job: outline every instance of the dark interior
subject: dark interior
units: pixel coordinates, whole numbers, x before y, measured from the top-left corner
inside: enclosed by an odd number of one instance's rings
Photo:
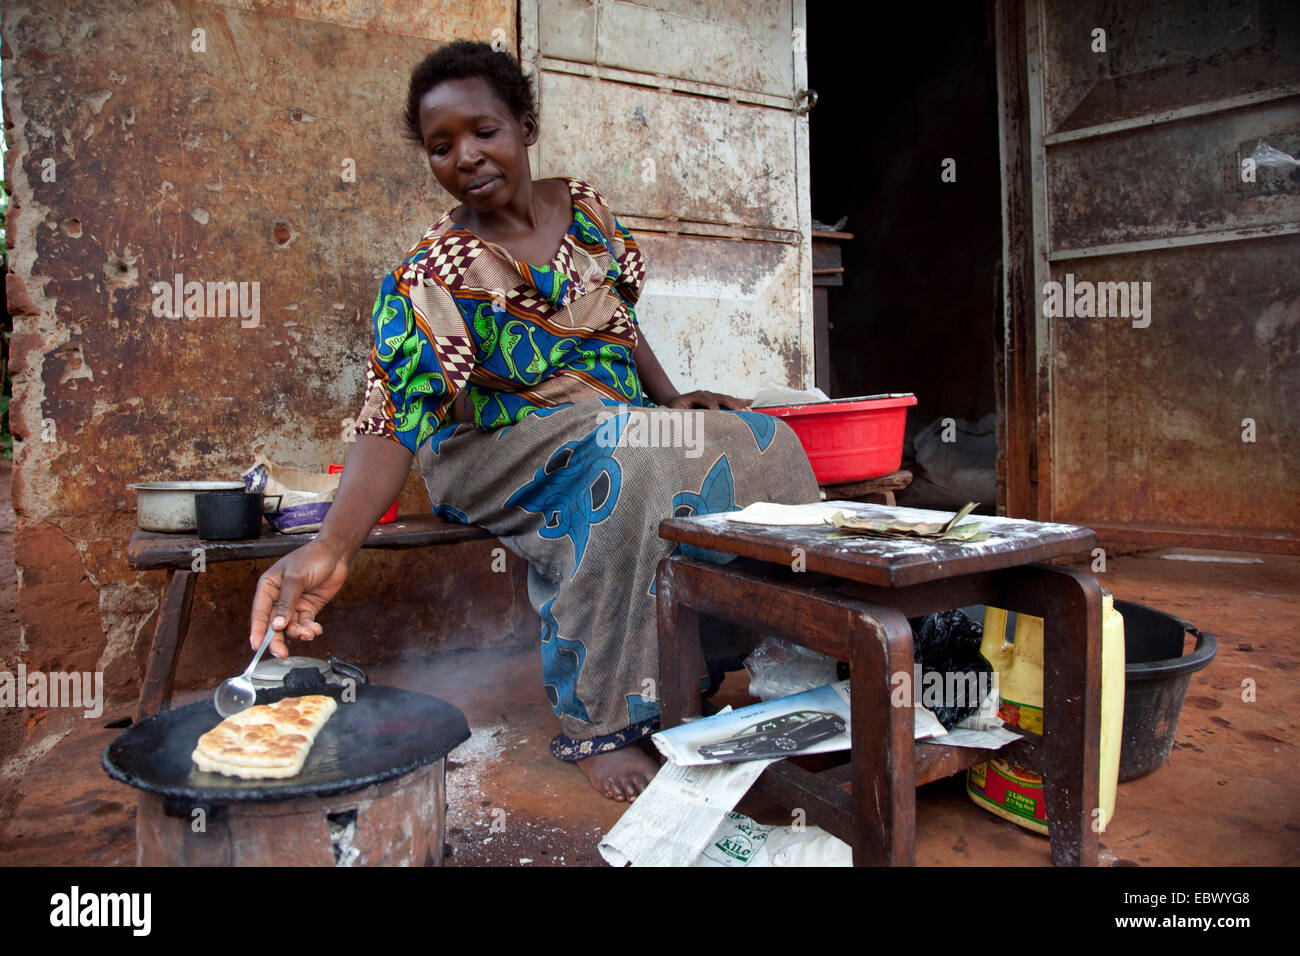
[[[991,9],[970,2],[926,9],[924,30],[917,30],[918,7],[871,4],[850,15],[842,4],[808,5],[809,85],[820,97],[810,116],[810,182],[812,217],[830,225],[847,214],[845,229],[856,237],[843,245],[844,285],[829,290],[830,395],[836,397],[899,391],[916,392],[919,404],[909,411],[908,434],[934,419],[950,417],[975,421],[994,410],[995,327],[1000,311],[1001,224],[996,81]],[[946,158],[956,159],[956,182],[941,182],[941,163]]]

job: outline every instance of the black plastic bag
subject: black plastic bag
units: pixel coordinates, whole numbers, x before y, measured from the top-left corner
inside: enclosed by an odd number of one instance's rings
[[[958,609],[928,615],[918,621],[911,621],[914,638],[914,660],[920,665],[921,687],[915,689],[916,698],[933,712],[946,731],[977,710],[981,702],[971,688],[983,689],[991,686],[989,677],[980,680],[979,675],[992,675],[993,668],[980,652],[982,625],[973,621]],[[935,686],[934,679],[927,680],[925,675],[936,672],[942,677],[941,692],[936,695],[930,692]],[[937,695],[942,702],[936,704],[934,699]],[[960,679],[950,681],[948,674]]]

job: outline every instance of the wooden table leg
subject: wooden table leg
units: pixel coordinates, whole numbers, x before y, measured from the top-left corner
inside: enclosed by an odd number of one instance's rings
[[[197,574],[192,570],[174,569],[169,571],[139,698],[135,721],[169,708],[179,652],[188,628]]]
[[[913,699],[898,700],[892,691],[894,674],[906,675],[902,686],[910,691],[913,679],[913,634],[906,618],[894,609],[870,605],[858,617],[859,630],[850,646],[850,694],[852,772],[853,864],[915,866],[915,765]]]
[[[1093,574],[1064,567],[1032,564],[1008,573],[1014,582],[1003,606],[1044,618],[1043,752],[1045,761],[1042,769],[1051,854],[1055,865],[1096,866],[1098,858],[1102,637],[1100,588]]]

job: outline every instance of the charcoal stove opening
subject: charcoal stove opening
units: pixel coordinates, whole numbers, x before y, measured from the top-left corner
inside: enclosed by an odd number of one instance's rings
[[[336,866],[347,867],[352,866],[360,856],[360,850],[353,845],[356,835],[358,811],[355,808],[326,815],[330,831],[330,838]]]

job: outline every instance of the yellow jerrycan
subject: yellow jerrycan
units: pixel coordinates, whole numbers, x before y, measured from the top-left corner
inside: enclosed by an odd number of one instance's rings
[[[1043,619],[1022,614],[1017,615],[1013,642],[1006,642],[1007,610],[986,607],[981,652],[997,672],[1001,701],[999,716],[1006,723],[1040,735],[1043,727]],[[1112,594],[1103,591],[1101,721],[1098,828],[1103,831],[1114,816],[1123,721],[1126,661],[1123,616],[1114,608]],[[997,758],[969,769],[965,788],[970,799],[985,810],[1035,832],[1047,835],[1046,813],[1042,781],[1039,774]]]

